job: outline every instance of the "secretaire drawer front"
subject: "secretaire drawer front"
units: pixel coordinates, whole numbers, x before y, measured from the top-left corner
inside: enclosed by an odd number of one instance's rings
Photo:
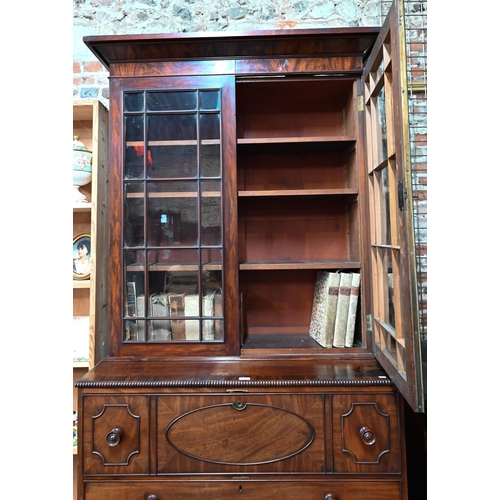
[[[150,481],[142,483],[131,481],[111,483],[89,483],[85,485],[85,500],[190,500],[194,498],[201,498],[205,500],[274,500],[283,498],[289,500],[397,500],[401,499],[401,484],[396,481],[316,481],[296,481],[292,480],[274,481],[215,481],[211,482],[201,481]]]
[[[84,396],[83,401],[84,408],[83,435],[83,474],[141,474],[148,473],[149,463],[149,408],[147,396],[110,396]]]
[[[401,469],[400,437],[397,398],[395,394],[380,394],[376,395],[339,395],[334,397],[333,431],[334,447],[334,472],[398,473]]]
[[[158,458],[158,473],[181,473],[296,472],[323,473],[325,468],[324,400],[322,395],[260,395],[240,394],[234,395],[200,396],[162,396],[158,398],[158,432],[157,436]]]

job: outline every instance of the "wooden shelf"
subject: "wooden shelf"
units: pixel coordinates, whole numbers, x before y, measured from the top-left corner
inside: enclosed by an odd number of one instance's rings
[[[243,262],[239,264],[239,270],[282,270],[305,269],[356,269],[360,268],[360,261],[353,261],[333,260],[331,261],[289,261],[285,262],[281,261],[265,262]]]
[[[89,367],[89,362],[87,361],[73,361],[73,368],[84,368]]]
[[[92,206],[91,204],[90,204],[82,204],[84,205],[74,206],[73,207],[73,211],[74,213],[89,212],[90,214]]]
[[[90,289],[90,280],[80,280],[82,281],[77,280],[73,280],[73,289]]]
[[[294,136],[290,137],[265,137],[237,138],[237,145],[252,144],[274,144],[297,143],[351,143],[356,142],[356,138],[349,136]]]
[[[259,197],[282,196],[315,196],[338,195],[358,195],[358,189],[350,188],[346,188],[344,189],[314,189],[292,190],[268,190],[238,191],[238,197]]]

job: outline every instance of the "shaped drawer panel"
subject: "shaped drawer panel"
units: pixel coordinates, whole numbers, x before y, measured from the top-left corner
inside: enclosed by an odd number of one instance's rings
[[[146,396],[90,396],[83,399],[85,419],[82,424],[83,440],[83,474],[115,474],[148,473],[149,463],[148,453],[149,417],[148,400]]]
[[[162,396],[158,398],[158,473],[188,472],[323,472],[325,467],[324,428],[324,407],[322,395],[240,395],[203,396]]]
[[[400,434],[398,413],[397,396],[393,394],[381,394],[379,395],[340,395],[334,397],[333,433],[334,445],[334,471],[339,472],[396,473],[401,471]]]

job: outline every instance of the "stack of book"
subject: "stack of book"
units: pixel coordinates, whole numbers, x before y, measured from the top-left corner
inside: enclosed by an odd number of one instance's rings
[[[149,302],[149,309],[151,318],[159,318],[151,321],[150,326],[149,339],[154,340],[177,341],[190,340],[199,340],[199,319],[194,319],[200,317],[199,302],[199,294],[189,294],[172,292],[162,293],[151,294]],[[222,315],[222,294],[218,291],[206,291],[203,295],[201,313],[203,317],[217,317]],[[202,340],[217,340],[222,338],[220,321],[205,319],[202,323]],[[136,300],[138,317],[144,317],[145,313],[144,295],[139,295]],[[137,340],[144,341],[143,325],[138,332]],[[173,319],[178,316],[183,319]],[[191,316],[193,319],[186,319]]]
[[[346,273],[319,271],[317,277],[314,293],[313,306],[309,331],[309,335],[318,342],[321,346],[329,348],[336,347],[342,348],[347,347],[353,347],[356,317],[360,283],[360,273]]]

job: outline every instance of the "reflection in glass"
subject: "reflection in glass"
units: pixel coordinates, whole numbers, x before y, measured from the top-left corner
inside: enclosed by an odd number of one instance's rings
[[[223,314],[222,289],[222,275],[221,271],[222,253],[222,249],[206,249],[202,251],[203,278],[202,285],[202,291],[206,304],[206,308],[203,313],[204,316],[212,316],[220,319],[206,319],[202,323],[203,340],[223,340],[223,324],[222,320]]]
[[[168,114],[166,115],[152,115],[148,116],[148,145],[153,146],[150,141],[158,141],[162,142],[169,141],[197,141],[197,122],[195,114]]]
[[[151,155],[152,161],[147,170],[148,177],[153,178],[184,178],[197,176],[197,149],[196,145],[170,145],[168,146],[150,146]]]
[[[220,144],[211,145],[201,144],[200,165],[200,175],[203,177],[220,177],[221,173],[220,169],[221,163]]]
[[[148,246],[168,246],[172,245],[193,246],[197,244],[198,238],[198,202],[197,193],[198,185],[196,181],[179,181],[175,182],[152,182],[148,184],[148,219],[147,223],[148,231]]]
[[[220,116],[217,112],[217,114],[200,114],[200,136],[201,140],[220,140]]]
[[[147,111],[165,111],[188,110],[195,110],[197,106],[196,91],[168,91],[164,92],[148,92],[147,97]]]
[[[126,141],[124,149],[124,177],[125,221],[124,226],[125,292],[128,297],[124,312],[125,341],[180,342],[223,341],[222,271],[221,132],[220,106],[221,98],[220,90],[163,91],[131,92],[124,95],[125,112],[134,113],[125,117]]]
[[[394,277],[393,272],[392,249],[380,249],[380,253],[382,260],[383,278],[383,292],[384,296],[383,298],[384,310],[379,312],[384,315],[380,319],[385,323],[395,328],[394,294]]]
[[[379,132],[377,138],[377,143],[375,149],[378,153],[378,164],[382,163],[387,157],[387,123],[385,97],[385,88],[382,87],[378,96],[373,97],[376,123],[376,127]]]
[[[165,341],[172,340],[172,324],[170,320],[166,319],[169,315],[169,306],[168,295],[161,292],[150,294],[149,303],[149,317],[158,317],[163,319],[148,321],[148,340],[161,340]]]
[[[396,345],[396,341],[392,336],[388,334],[388,338],[387,347],[389,352],[395,361],[397,361],[397,354]]]
[[[146,312],[144,308],[144,288],[145,284],[144,279],[145,274],[144,271],[144,250],[138,251],[128,251],[124,252],[124,268],[125,272],[124,285],[124,295],[125,299],[124,308],[124,317],[135,318],[145,317]],[[145,322],[138,320],[127,320],[125,324],[124,341],[145,341]]]
[[[143,183],[126,183],[124,187],[125,192],[124,194],[127,201],[125,205],[124,223],[125,225],[124,230],[125,246],[128,247],[144,246],[144,208]]]
[[[201,201],[201,245],[220,245],[222,242],[222,228],[221,223],[222,219],[221,204],[221,188],[220,181],[201,181],[202,196]]]
[[[143,147],[144,135],[144,120],[143,116],[131,115],[133,116],[125,116],[125,139],[127,143],[126,145],[129,146],[128,142],[138,142],[138,145]]]
[[[133,179],[140,179],[144,177],[144,146],[128,146],[125,148],[124,171],[124,177],[126,180]]]
[[[125,331],[124,340],[127,342],[139,341],[143,342],[145,339],[145,320],[125,320]]]
[[[220,110],[220,92],[217,90],[213,91],[200,91],[200,110]]]
[[[139,112],[144,110],[144,92],[140,92],[136,93],[124,93],[124,112]]]
[[[373,78],[374,82],[377,82],[384,72],[384,61],[382,57],[380,61],[380,62],[373,75]]]
[[[380,211],[378,219],[380,222],[379,232],[377,241],[382,244],[391,245],[391,224],[390,201],[389,181],[388,168],[387,166],[374,174],[377,176],[378,192],[378,197],[380,205]]]

